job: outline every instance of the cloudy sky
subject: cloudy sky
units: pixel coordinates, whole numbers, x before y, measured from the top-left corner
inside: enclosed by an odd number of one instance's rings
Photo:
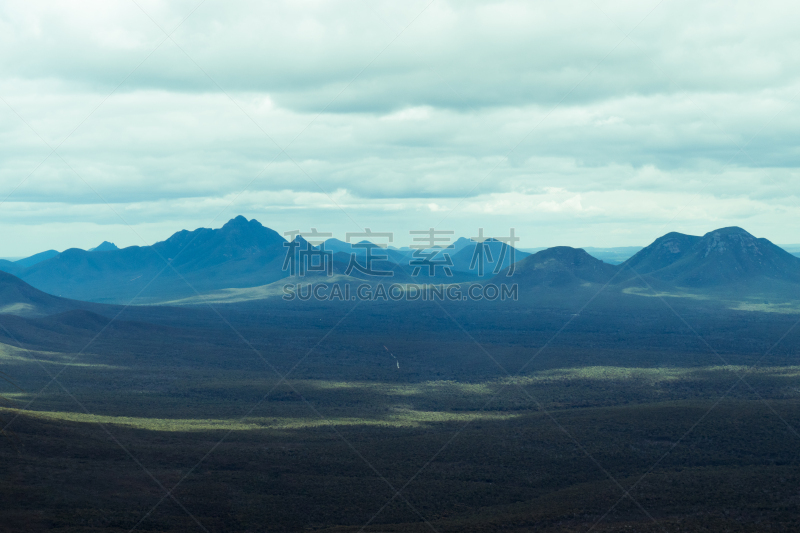
[[[482,226],[487,235],[504,235],[514,227],[523,247],[644,245],[670,230],[698,234],[733,224],[779,243],[800,243],[799,178],[800,4],[792,2],[567,0],[558,2],[336,1],[257,2],[108,0],[93,2],[0,2],[0,256],[22,256],[50,248],[91,247],[106,239],[122,246],[151,244],[183,228],[217,227],[239,213],[280,231],[316,229],[339,236],[365,228],[395,232],[395,244],[409,243],[409,231],[434,227],[470,237]]]

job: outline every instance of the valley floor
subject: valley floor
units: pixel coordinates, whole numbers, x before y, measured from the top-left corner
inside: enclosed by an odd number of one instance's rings
[[[117,425],[67,422],[27,415],[14,422],[14,430],[2,448],[2,491],[4,531],[128,531],[135,526],[142,531],[298,531],[302,530],[371,531],[527,531],[623,531],[796,531],[800,526],[800,505],[797,437],[758,400],[733,400],[714,407],[712,421],[693,433],[690,428],[714,403],[706,401],[560,410],[548,414],[527,412],[511,417],[473,417],[470,423],[433,421],[401,426],[344,424],[288,429],[236,429],[218,446],[226,431],[153,431]],[[800,421],[797,400],[772,401],[775,412],[795,427]],[[174,497],[158,503],[175,486]]]
[[[0,502],[3,531],[375,531],[800,531],[800,367],[796,363],[798,335],[786,335],[780,348],[763,355],[797,317],[737,311],[686,314],[714,350],[655,307],[626,313],[584,312],[569,334],[547,343],[569,315],[560,309],[519,309],[489,314],[464,308],[448,310],[467,331],[461,331],[433,308],[402,314],[376,307],[346,315],[344,309],[245,310],[230,307],[224,316],[249,343],[201,312],[133,309],[110,327],[92,314],[69,314],[57,320],[1,318],[5,331],[21,341],[2,340],[0,353],[3,370],[19,387],[3,384],[0,418],[7,429],[0,438]]]

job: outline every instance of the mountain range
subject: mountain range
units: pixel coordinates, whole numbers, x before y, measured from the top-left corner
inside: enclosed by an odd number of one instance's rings
[[[243,217],[237,217],[216,230],[202,228],[192,231],[179,231],[168,239],[145,247],[134,246],[104,251],[67,250],[50,258],[11,272],[38,289],[55,295],[82,300],[102,302],[127,302],[137,297],[143,302],[184,295],[194,295],[196,291],[207,291],[222,287],[241,287],[262,285],[284,277],[281,267],[285,250],[285,238],[254,220],[248,221]]]
[[[661,237],[619,265],[610,265],[593,257],[583,250],[566,247],[556,247],[540,251],[515,264],[513,278],[522,287],[559,286],[615,283],[622,285],[638,284],[638,280],[665,286],[711,291],[736,289],[755,291],[800,291],[800,259],[766,239],[755,237],[739,227],[729,227],[712,231],[701,237],[672,232]],[[507,271],[494,279],[499,282],[509,277]]]
[[[739,227],[721,228],[701,237],[670,232],[618,265],[603,262],[582,249],[561,246],[530,253],[507,247],[492,238],[481,244],[462,238],[445,247],[416,251],[409,248],[383,248],[363,240],[355,245],[330,238],[321,245],[311,246],[300,236],[295,237],[297,246],[293,247],[282,235],[256,221],[237,216],[218,229],[183,230],[152,246],[119,248],[107,241],[92,250],[68,249],[61,253],[51,250],[16,262],[0,261],[0,271],[8,272],[0,281],[0,308],[7,310],[68,309],[67,300],[47,301],[49,295],[70,299],[106,303],[156,303],[197,297],[215,291],[264,287],[294,275],[290,270],[285,270],[287,251],[291,248],[299,262],[301,250],[331,252],[331,274],[374,283],[454,283],[515,282],[524,290],[562,290],[568,287],[638,284],[639,278],[655,284],[701,290],[721,290],[734,286],[760,290],[779,287],[800,288],[800,259],[767,240],[755,237]],[[351,264],[364,265],[368,247],[370,255],[381,258],[372,263],[373,270],[392,272],[390,277],[374,277]],[[431,275],[421,257],[439,264]],[[320,281],[326,272],[313,272],[311,280]],[[29,289],[10,283],[13,275]],[[478,272],[483,257],[484,273]],[[448,266],[451,276],[442,267]]]
[[[18,262],[0,262],[0,271],[11,273],[44,292],[68,298],[108,303],[126,303],[132,300],[144,303],[191,297],[214,290],[263,286],[289,276],[291,272],[284,269],[289,243],[283,236],[253,220],[238,216],[217,229],[202,228],[192,231],[182,230],[166,240],[144,247],[134,246],[121,249],[107,242],[92,250],[70,249],[60,253],[52,251]],[[420,250],[419,262],[436,254],[432,262],[442,261],[431,276],[426,265],[421,266],[418,278],[420,282],[459,282],[489,278],[502,268],[509,266],[512,256],[516,261],[527,256],[525,252],[505,250],[499,241],[489,239],[483,244],[486,260],[484,275],[469,270],[477,243],[463,238],[446,247]],[[363,266],[368,246],[373,256],[384,258],[372,263],[373,270],[394,273],[383,280],[351,269],[349,274],[356,279],[371,279],[377,282],[413,282],[415,251],[408,248],[380,248],[366,241],[354,245],[330,238],[322,245],[325,250],[333,252],[331,273],[343,275],[348,271],[351,255]],[[296,236],[299,246],[294,252],[298,254],[309,245],[301,236]],[[443,266],[448,266],[453,276],[445,276]],[[310,248],[319,251],[320,245]]]

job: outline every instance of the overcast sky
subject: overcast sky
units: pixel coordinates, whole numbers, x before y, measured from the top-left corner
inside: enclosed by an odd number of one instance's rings
[[[106,0],[94,2],[0,2],[0,256],[25,256],[45,249],[88,248],[108,239],[120,246],[152,244],[183,228],[217,227],[240,213],[280,232],[316,228],[338,236],[365,228],[395,232],[395,244],[408,244],[410,231],[435,227],[471,237],[483,226],[486,235],[504,235],[514,227],[523,247],[645,245],[670,230],[698,234],[733,224],[778,243],[800,243],[799,175],[800,139],[800,4],[793,2],[606,1],[512,2],[431,1],[274,2]]]

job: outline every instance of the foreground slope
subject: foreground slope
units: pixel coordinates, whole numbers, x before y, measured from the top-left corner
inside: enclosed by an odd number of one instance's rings
[[[0,272],[0,313],[24,316],[40,316],[63,312],[77,308],[80,303],[53,296],[36,289],[15,276],[4,272]]]
[[[762,355],[797,318],[720,310],[715,313],[679,310],[733,366],[728,368],[658,300],[628,297],[621,303],[646,304],[631,308],[600,297],[584,310],[527,306],[465,306],[460,302],[326,306],[228,306],[220,310],[233,329],[208,310],[131,307],[109,327],[103,317],[77,311],[39,319],[0,316],[0,321],[26,346],[37,340],[45,351],[30,353],[0,345],[6,371],[21,387],[0,410],[14,440],[0,438],[0,489],[3,495],[3,527],[15,531],[87,531],[175,531],[196,531],[195,517],[210,531],[290,531],[430,531],[430,527],[404,502],[390,505],[397,492],[381,479],[415,480],[402,493],[438,531],[663,531],[626,498],[626,489],[645,479],[630,492],[667,531],[764,531],[797,531],[797,438],[788,428],[799,424],[796,358],[800,334],[796,327],[766,359]],[[605,267],[585,261],[579,250],[554,249],[529,264],[545,271],[569,270],[581,284],[600,279]],[[130,456],[141,460],[156,479],[184,480],[175,495],[193,517],[176,505],[153,508],[166,494]],[[743,366],[760,362],[751,377],[766,405],[745,386],[733,388]],[[52,387],[27,406],[28,401],[52,379],[42,366],[51,371],[82,404]],[[150,313],[161,313],[148,324],[140,323]]]

